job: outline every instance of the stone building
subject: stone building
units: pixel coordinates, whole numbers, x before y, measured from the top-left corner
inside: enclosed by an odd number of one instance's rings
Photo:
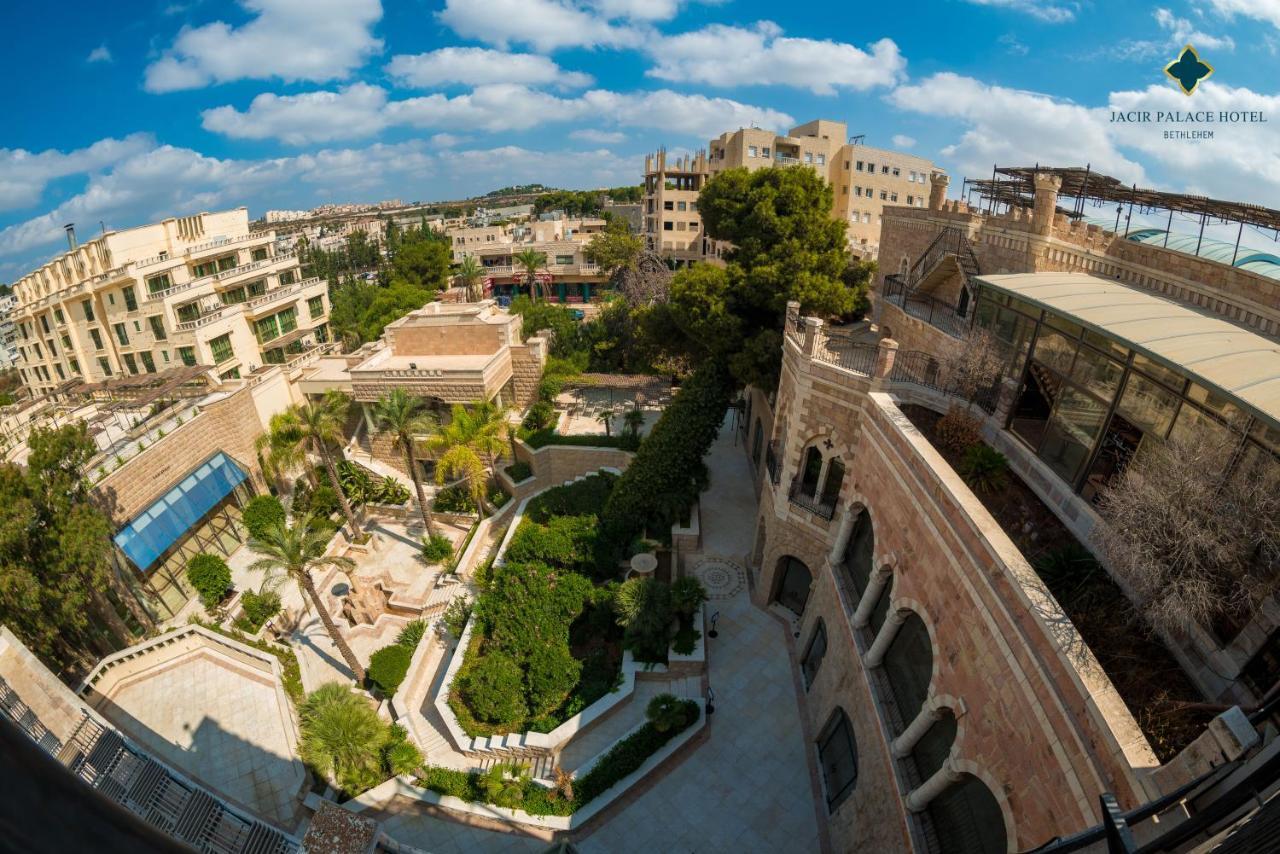
[[[25,383],[36,397],[75,382],[97,382],[114,377],[148,374],[179,366],[210,365],[225,379],[238,378],[265,364],[282,364],[327,340],[328,302],[327,283],[318,278],[304,279],[294,253],[277,251],[274,232],[250,232],[246,208],[198,214],[103,234],[79,245],[68,227],[69,249],[16,281],[13,288],[18,303],[11,316],[18,330],[19,369]]]
[[[541,286],[551,299],[564,303],[585,303],[599,297],[608,280],[608,274],[586,256],[585,251],[593,236],[605,230],[606,220],[593,217],[571,218],[560,214],[543,218],[491,225],[471,225],[446,228],[445,233],[450,243],[454,261],[459,262],[467,255],[476,258],[485,272],[484,290],[486,296],[509,297],[528,292],[526,271],[514,257],[527,249],[544,255],[545,265],[537,271]]]
[[[846,123],[816,119],[782,134],[758,128],[738,128],[710,141],[707,150],[668,160],[665,149],[645,158],[644,234],[650,249],[684,264],[719,257],[724,247],[704,235],[697,206],[699,193],[708,180],[726,169],[742,167],[752,170],[773,166],[804,165],[817,171],[833,189],[832,217],[845,222],[850,245],[857,254],[873,259],[877,254],[884,209],[891,206],[925,207],[935,169],[931,161],[914,155],[865,145],[860,137],[849,139]]]
[[[786,323],[781,381],[774,395],[749,388],[744,404],[743,445],[760,485],[761,509],[750,559],[756,600],[791,619],[803,684],[807,735],[819,764],[836,849],[989,852],[1028,850],[1102,822],[1099,797],[1108,792],[1126,810],[1167,794],[1239,753],[1244,740],[1229,733],[1245,719],[1238,709],[1214,720],[1180,752],[1158,751],[1130,704],[1048,585],[982,501],[907,415],[916,409],[944,413],[955,403],[954,368],[976,324],[1009,346],[1003,376],[971,404],[985,442],[1007,456],[1011,470],[1081,543],[1087,544],[1098,514],[1092,501],[1148,431],[1163,436],[1184,429],[1210,430],[1252,459],[1275,459],[1280,425],[1280,293],[1276,281],[1247,269],[1117,237],[1058,213],[1058,180],[1041,174],[1026,208],[989,216],[945,198],[945,177],[934,185],[929,208],[886,208],[874,313],[881,337],[877,346],[790,309]],[[1265,614],[1227,637],[1193,628],[1186,639],[1165,639],[1174,662],[1204,700],[1252,705],[1277,681],[1280,640]]]

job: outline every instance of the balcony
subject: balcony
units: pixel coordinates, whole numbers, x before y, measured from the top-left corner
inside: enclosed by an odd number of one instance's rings
[[[790,156],[781,154],[776,154],[774,160],[779,165],[792,165],[802,163],[799,157]]]
[[[883,300],[903,310],[908,316],[921,320],[955,338],[964,338],[970,324],[970,318],[958,312],[956,308],[947,303],[925,294],[921,294],[908,287],[902,277],[897,274],[887,274],[884,281],[883,292]]]
[[[828,504],[820,500],[816,495],[812,496],[806,494],[802,491],[800,481],[793,482],[789,491],[788,498],[791,504],[824,520],[829,521],[834,517],[835,509],[834,503]]]
[[[257,240],[266,240],[269,236],[264,231],[235,237],[222,237],[186,248],[179,254],[165,254],[148,257],[134,262],[135,269],[141,269],[161,264],[166,262],[184,259],[196,254],[213,249],[219,249],[226,246],[239,244]]]
[[[275,288],[260,296],[250,299],[243,303],[246,311],[250,314],[254,314],[259,309],[265,306],[270,306],[288,297],[296,297],[303,291],[323,281],[320,277],[312,277],[286,286]]]
[[[174,333],[180,333],[188,332],[202,328],[219,320],[232,317],[238,313],[243,312],[245,303],[224,306],[203,315],[193,320],[180,323],[174,327]]]
[[[293,258],[295,253],[290,252],[279,254],[223,271],[197,278],[145,296],[141,302],[150,303],[163,300],[175,294],[181,293],[204,285],[224,282],[241,275],[258,270],[276,263]]]

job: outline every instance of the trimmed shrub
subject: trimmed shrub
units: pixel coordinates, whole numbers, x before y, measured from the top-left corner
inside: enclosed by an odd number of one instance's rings
[[[442,618],[446,628],[454,638],[460,638],[471,615],[472,611],[471,605],[464,597],[458,596],[451,600],[446,608]]]
[[[243,593],[240,600],[244,614],[234,622],[235,627],[249,634],[256,634],[268,619],[280,612],[281,608],[281,602],[280,597],[277,593],[270,591],[260,594],[250,590]]]
[[[549,445],[566,446],[607,447],[631,451],[636,450],[641,443],[640,437],[629,434],[609,436],[602,434],[579,434],[565,435],[557,433],[552,425],[543,428],[529,431],[523,437],[524,441],[535,450]]]
[[[406,675],[414,650],[410,647],[397,643],[377,650],[372,654],[368,669],[368,678],[379,687],[384,696],[389,697],[393,696]]]
[[[186,569],[188,579],[199,595],[206,608],[212,608],[222,601],[232,586],[231,573],[225,561],[220,556],[204,553],[199,553],[191,558]]]
[[[527,479],[532,476],[532,470],[528,463],[519,461],[506,466],[505,471],[514,483],[519,483]]]
[[[407,739],[407,733],[402,727],[387,724],[379,718],[373,703],[347,686],[337,683],[327,683],[308,695],[300,708],[300,756],[322,778],[333,777],[346,796],[351,797],[377,785],[395,774],[413,772],[422,766],[422,755]]]
[[[573,657],[566,642],[549,644],[534,651],[526,663],[526,690],[530,712],[535,717],[551,712],[561,705],[577,683],[582,671],[582,663]]]
[[[545,524],[540,524],[527,518],[523,519],[506,551],[506,559],[515,562],[538,562],[569,569],[589,571],[594,561],[597,521],[595,516],[558,516],[550,518]]]
[[[670,693],[665,693],[656,696],[651,699],[646,708],[646,719],[658,732],[665,733],[673,730],[678,731],[683,729],[688,723],[688,709],[682,701]]]
[[[249,500],[244,507],[242,514],[242,520],[251,536],[255,538],[261,538],[273,526],[281,524],[285,521],[285,511],[282,504],[276,497],[268,495],[258,495]]]
[[[524,702],[523,674],[518,664],[509,656],[499,651],[491,651],[464,667],[458,678],[460,691],[463,699],[476,718],[483,722],[500,725],[522,721],[528,714],[528,709]]]
[[[537,389],[537,394],[539,401],[552,402],[563,389],[564,383],[564,378],[556,375],[544,375],[539,382]]]
[[[447,537],[437,534],[433,534],[423,538],[421,553],[424,559],[429,563],[440,563],[448,560],[453,554],[453,547],[451,542]]]
[[[537,400],[529,409],[522,421],[522,427],[527,430],[534,431],[553,425],[556,421],[556,414],[553,405],[546,400]]]
[[[598,473],[573,483],[552,488],[531,499],[526,508],[525,517],[541,524],[557,516],[593,516],[598,514],[609,498],[618,480],[617,476],[610,473]]]
[[[418,646],[428,627],[427,621],[420,619],[409,622],[399,633],[396,639],[396,644],[407,647],[413,650]]]

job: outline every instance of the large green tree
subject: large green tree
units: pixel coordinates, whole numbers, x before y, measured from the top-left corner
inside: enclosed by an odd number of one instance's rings
[[[420,398],[412,396],[403,389],[398,388],[382,396],[373,407],[373,418],[379,430],[392,438],[395,446],[401,449],[405,456],[405,462],[416,491],[422,520],[428,536],[435,533],[429,506],[419,476],[416,445],[417,437],[429,434],[435,426],[434,419],[425,413],[425,402]]]
[[[451,254],[447,243],[437,239],[417,239],[410,242],[406,234],[406,239],[399,248],[392,262],[393,278],[400,278],[414,286],[435,291],[442,289],[446,283],[451,262]]]
[[[699,197],[699,209],[707,236],[730,244],[723,268],[701,265],[679,272],[672,284],[672,319],[684,334],[684,344],[693,356],[726,360],[738,381],[770,388],[776,384],[780,362],[779,332],[783,324],[787,301],[798,301],[804,314],[838,318],[854,313],[862,304],[872,268],[854,263],[847,246],[845,223],[832,217],[832,188],[811,168],[798,166],[751,171],[741,168],[722,171],[706,185]]]
[[[334,456],[335,452],[342,459],[343,424],[350,405],[350,398],[342,392],[330,390],[321,397],[299,405],[294,405],[270,418],[267,433],[259,439],[259,450],[265,453],[271,467],[278,472],[305,461],[307,452],[313,453],[321,460],[354,537],[359,535],[358,521],[339,481]]]
[[[150,617],[136,600],[128,580],[120,577],[110,562],[112,523],[90,495],[89,481],[80,473],[97,449],[82,421],[51,429],[35,428],[29,439],[30,452],[25,470],[13,464],[0,465],[0,623],[9,626],[33,651],[56,670],[75,669],[129,642],[133,635],[111,601],[112,597],[143,625],[151,623]]]

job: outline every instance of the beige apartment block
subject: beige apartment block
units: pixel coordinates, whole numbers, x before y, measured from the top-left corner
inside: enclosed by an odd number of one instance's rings
[[[514,256],[530,248],[545,255],[546,265],[538,272],[544,276],[551,296],[562,302],[589,302],[607,281],[606,273],[586,257],[586,248],[595,234],[605,231],[605,219],[590,217],[578,218],[559,217],[476,227],[450,227],[446,229],[455,263],[471,255],[484,267],[488,280],[486,286],[488,294],[498,296],[515,296],[525,284],[526,272]]]
[[[761,128],[739,128],[710,141],[707,150],[669,160],[664,149],[645,158],[645,233],[649,247],[681,263],[719,257],[724,248],[704,236],[697,208],[698,195],[708,179],[727,169],[742,167],[752,170],[772,166],[802,165],[816,169],[833,189],[832,216],[847,223],[849,242],[855,253],[873,259],[878,253],[883,207],[891,205],[925,208],[936,169],[931,161],[911,154],[864,145],[860,137],[848,138],[846,123],[817,119],[790,130],[785,136]]]
[[[109,231],[80,245],[68,229],[69,249],[18,280],[13,287],[19,303],[11,315],[18,330],[19,367],[25,384],[38,396],[75,382],[93,383],[117,377],[153,373],[177,366],[209,365],[224,379],[238,378],[265,364],[281,364],[327,340],[328,305],[327,284],[319,278],[304,279],[295,254],[278,250],[273,231],[251,232],[246,208],[199,214],[118,231]]]

